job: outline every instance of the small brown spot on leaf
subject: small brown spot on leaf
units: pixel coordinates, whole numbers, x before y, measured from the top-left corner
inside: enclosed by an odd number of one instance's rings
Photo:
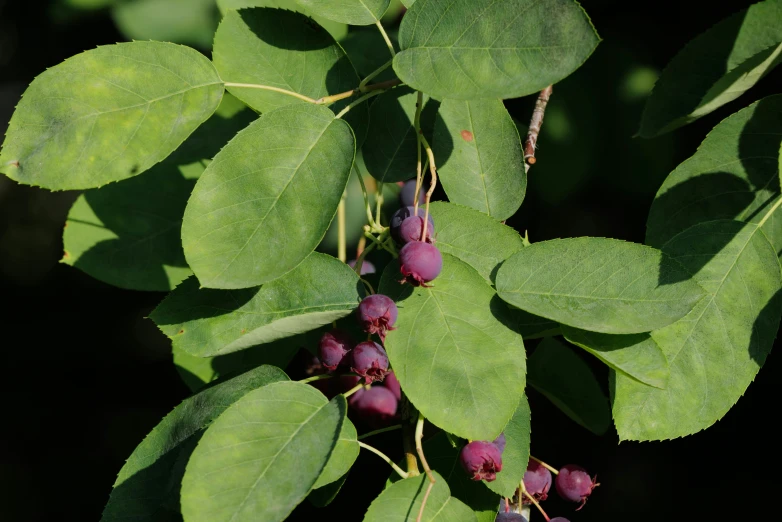
[[[63,258],[66,259],[70,257],[70,255],[68,251],[64,251],[64,253]]]
[[[473,141],[474,138],[473,133],[467,130],[462,130],[461,133],[462,138],[466,141],[471,142],[469,141]]]
[[[179,331],[178,334],[183,334],[184,332],[183,328],[182,330]]]
[[[242,329],[241,332],[241,334],[245,334],[246,333],[246,329]]]

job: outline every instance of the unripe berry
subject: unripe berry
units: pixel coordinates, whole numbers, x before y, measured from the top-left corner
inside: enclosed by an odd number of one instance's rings
[[[362,390],[361,394],[351,405],[360,417],[369,423],[374,425],[378,425],[388,421],[393,418],[396,414],[398,402],[391,391],[382,386],[374,386],[368,389]]]
[[[340,365],[345,366],[349,366],[349,357],[347,357],[354,344],[349,335],[344,331],[335,329],[324,333],[319,342],[319,357],[321,362],[324,367],[331,371],[335,370]]]
[[[401,225],[407,218],[416,215],[423,219],[426,216],[425,207],[419,206],[417,214],[414,211],[414,206],[408,206],[399,209],[393,214],[389,225],[392,238],[400,244],[404,244],[405,242],[401,236]],[[428,229],[434,230],[434,220],[430,213],[428,217]],[[420,231],[419,233],[419,240],[420,238]]]
[[[424,221],[422,217],[416,216],[410,216],[401,223],[398,234],[399,238],[399,242],[405,244],[414,241],[420,241],[422,238]],[[426,242],[432,243],[433,226],[431,224],[427,227],[426,236]]]
[[[581,509],[594,488],[598,485],[593,478],[591,478],[584,468],[576,465],[565,465],[559,472],[555,480],[555,486],[558,493],[562,498],[571,502],[580,502],[581,504],[578,509]]]
[[[521,515],[522,514],[511,512],[499,512],[495,519],[495,522],[528,522],[526,518]]]
[[[372,341],[365,341],[357,345],[352,352],[352,371],[363,377],[366,384],[376,381],[381,382],[389,372],[388,368],[389,364],[388,358],[386,353],[382,346]]]
[[[538,501],[546,500],[552,481],[552,477],[551,472],[537,461],[530,459],[525,473],[523,477],[523,480],[526,491]]]
[[[393,393],[397,400],[401,400],[401,387],[398,380],[392,370],[385,378],[382,384],[387,388]]]
[[[398,311],[396,306],[393,300],[386,296],[381,294],[373,294],[363,299],[359,305],[358,310],[359,321],[366,332],[373,334],[378,334],[383,341],[387,330],[394,330],[393,325],[397,319]]]
[[[427,283],[435,279],[441,273],[443,262],[442,257],[438,249],[433,245],[425,242],[415,241],[406,244],[399,252],[400,271],[405,276],[405,280],[415,286],[428,286]]]
[[[472,441],[462,448],[460,455],[460,461],[463,467],[473,480],[485,480],[489,482],[496,479],[496,473],[500,472],[502,468],[502,462],[501,453],[499,449],[494,443],[486,441]]]
[[[399,195],[400,203],[401,207],[412,206],[416,203],[414,201],[415,195],[416,179],[412,179],[405,182],[402,187]],[[424,203],[425,193],[424,189],[422,186],[419,192],[419,204]]]
[[[368,260],[364,259],[361,266],[360,275],[371,274],[376,273],[376,269],[374,265]],[[347,263],[351,268],[355,268],[357,260],[351,260]]]

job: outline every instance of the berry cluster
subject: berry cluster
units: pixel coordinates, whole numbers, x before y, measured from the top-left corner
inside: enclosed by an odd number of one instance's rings
[[[530,458],[527,469],[523,477],[523,489],[518,490],[514,498],[516,506],[534,504],[541,512],[547,522],[569,522],[567,518],[561,517],[549,518],[540,505],[547,497],[553,481],[556,490],[560,497],[569,502],[580,503],[579,510],[583,507],[587,499],[598,484],[582,467],[575,465],[567,465],[557,470],[535,459]],[[501,503],[500,510],[494,522],[526,522],[526,518],[510,509],[511,501]],[[552,471],[556,474],[556,478],[552,478]]]
[[[407,282],[416,286],[426,286],[441,273],[443,260],[440,252],[434,245],[434,221],[431,215],[426,216],[426,212],[422,207],[416,211],[414,207],[408,206],[400,209],[392,216],[390,226],[391,236],[402,246],[399,252],[400,271],[404,277],[403,282]]]

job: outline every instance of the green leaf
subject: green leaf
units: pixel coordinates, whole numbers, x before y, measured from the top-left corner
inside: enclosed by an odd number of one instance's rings
[[[662,134],[692,122],[742,95],[779,63],[782,50],[782,26],[778,22],[782,16],[782,0],[768,0],[753,5],[725,19],[690,42],[676,55],[663,72],[646,104],[641,124],[640,135],[647,138]]]
[[[325,107],[308,104],[294,104],[266,113],[235,137],[215,158],[198,181],[185,211],[182,232],[183,245],[186,258],[202,286],[214,288],[247,288],[273,280],[292,270],[312,252],[324,236],[347,184],[355,152],[353,134],[349,126]]]
[[[134,451],[120,471],[102,517],[101,522],[125,521],[129,519],[160,522],[167,521],[179,510],[179,500],[180,486],[184,469],[182,463],[186,462],[202,435],[206,427],[232,404],[250,391],[275,382],[286,381],[288,377],[276,367],[262,366],[227,381],[216,383],[184,401],[163,419]]]
[[[407,180],[416,175],[415,169],[417,158],[417,141],[413,124],[416,110],[417,94],[408,88],[401,87],[378,96],[370,108],[370,123],[367,138],[362,148],[363,159],[368,172],[380,182],[394,182]],[[428,103],[428,96],[423,103]]]
[[[446,481],[453,497],[463,502],[475,512],[479,522],[494,522],[497,512],[497,508],[500,500],[497,494],[489,490],[480,482],[473,481],[464,470],[460,462],[461,445],[456,448],[452,445],[447,432],[441,431],[423,443],[423,450],[431,469],[440,474]],[[392,478],[396,481],[400,478],[395,474]]]
[[[476,209],[502,221],[513,215],[519,208],[525,196],[527,179],[519,134],[516,126],[501,101],[496,99],[464,101],[446,99],[440,107],[434,129],[433,147],[437,157],[447,157],[445,161],[438,161],[438,174],[449,201]]]
[[[189,460],[182,484],[182,514],[188,522],[217,522],[282,521],[308,494],[325,467],[336,444],[346,413],[345,396],[339,395],[330,402],[315,388],[297,381],[272,384],[250,392],[225,411],[207,430]]]
[[[200,289],[195,278],[188,279],[178,287],[150,314],[151,318],[172,341],[173,346],[190,354],[202,357],[226,354],[311,330],[350,314],[362,299],[363,291],[357,275],[349,266],[325,254],[313,253],[291,272],[276,280],[258,287],[239,290]]]
[[[213,0],[137,0],[130,2],[121,2],[112,9],[112,17],[121,33],[131,40],[157,40],[194,45],[206,49],[211,48],[218,19]]]
[[[518,309],[510,306],[510,310],[516,320],[516,324],[519,332],[525,340],[528,340],[560,335],[561,333],[559,324],[549,320],[529,313],[523,310]]]
[[[347,479],[348,475],[347,473],[336,481],[314,490],[306,497],[315,507],[322,508],[328,506],[336,497]]]
[[[597,332],[621,334],[647,332],[673,323],[688,313],[703,295],[703,290],[683,271],[682,267],[658,250],[645,246],[612,239],[583,237],[534,243],[513,255],[498,270],[496,285],[499,296],[512,305],[537,315],[568,325]]]
[[[399,40],[402,51],[394,58],[394,70],[403,82],[434,97],[467,100],[481,98],[511,98],[532,94],[568,76],[588,58],[600,41],[586,14],[576,2],[568,0],[422,0],[416,2],[405,15],[400,26]]]
[[[360,79],[344,51],[324,29],[302,14],[280,9],[252,8],[228,12],[216,32],[213,57],[216,68],[225,82],[268,86],[301,94],[314,99],[351,90],[358,86]],[[227,90],[258,111],[264,113],[286,105],[308,103],[293,96],[265,89],[228,85]],[[367,104],[360,104],[345,115],[345,120],[353,127],[359,146],[363,141],[367,130],[369,114]],[[353,100],[345,99],[330,105],[331,110],[337,113]],[[248,62],[248,56],[256,58]]]
[[[298,4],[304,7],[315,14],[334,21],[352,25],[369,25],[377,23],[389,7],[390,0],[296,0]]]
[[[387,333],[385,347],[396,375],[408,398],[427,419],[444,430],[465,438],[491,441],[497,437],[512,416],[523,393],[525,381],[525,352],[521,336],[512,329],[513,321],[507,308],[481,276],[468,265],[448,254],[443,254],[443,271],[429,288],[400,285],[399,264],[391,263],[383,273],[379,291],[395,300],[399,310],[396,329]]]
[[[580,425],[598,435],[605,434],[610,424],[610,414],[608,401],[591,370],[584,361],[565,345],[553,338],[545,338],[538,346],[529,359],[527,380],[531,386],[545,396],[559,409]]]
[[[255,115],[231,95],[226,95],[216,113],[190,136],[171,156],[142,175],[97,189],[88,190],[78,198],[69,212],[63,236],[65,254],[62,261],[102,281],[122,288],[153,291],[169,291],[192,273],[185,260],[180,237],[181,224],[187,200],[197,179],[209,161],[233,135],[252,121]]]
[[[223,95],[222,82],[211,62],[195,50],[180,45],[158,42],[134,42],[104,46],[79,54],[44,72],[30,84],[11,119],[0,156],[0,170],[18,182],[55,190],[92,188],[140,174],[168,156],[202,123],[214,113]]]
[[[209,383],[225,376],[234,375],[262,365],[270,365],[285,369],[299,350],[306,348],[310,339],[304,335],[297,335],[262,345],[227,354],[214,357],[201,357],[192,355],[174,345],[173,350],[173,361],[180,376],[187,386],[194,392],[199,390]]]
[[[407,8],[409,9],[415,2],[415,0],[401,0],[402,4]]]
[[[647,333],[624,335],[616,335],[596,333],[578,329],[563,325],[561,329],[566,340],[592,354],[614,370],[621,372],[635,379],[644,384],[658,388],[664,389],[669,375],[669,369],[668,362],[663,352],[651,336]]]
[[[522,396],[514,415],[503,430],[506,440],[506,445],[502,457],[502,471],[496,475],[496,480],[491,482],[485,482],[487,487],[502,497],[512,498],[523,477],[528,465],[530,453],[531,412],[526,396]]]
[[[364,522],[385,522],[390,520],[402,522],[416,522],[424,494],[429,484],[426,473],[416,477],[400,480],[384,490],[371,504],[364,518]],[[459,500],[452,496],[446,480],[436,472],[432,472],[436,481],[430,493],[425,506],[421,522],[478,522],[474,512]]]
[[[330,33],[334,39],[339,40],[345,37],[348,33],[348,27],[346,24],[338,23],[323,17],[318,16],[314,16],[306,9],[301,6],[294,0],[217,0],[217,4],[222,14],[226,14],[231,9],[238,9],[250,7],[268,7],[285,9],[301,13],[308,16],[312,16],[313,20]]]
[[[479,211],[451,203],[439,202],[431,202],[430,212],[435,222],[436,244],[440,251],[457,257],[478,271],[482,277],[488,281],[492,281],[500,264],[516,252],[524,248],[521,236],[512,228],[500,223]]]
[[[357,432],[355,427],[351,421],[346,418],[343,423],[336,446],[335,446],[327,464],[312,489],[321,488],[338,480],[342,477],[346,475],[359,455],[360,449],[357,439]]]
[[[683,265],[709,293],[687,317],[670,326],[652,333],[653,338],[667,356],[670,367],[670,376],[665,390],[648,387],[618,373],[613,378],[613,410],[614,420],[621,440],[658,440],[675,438],[695,433],[712,425],[723,416],[744,393],[772,348],[782,312],[780,297],[782,278],[776,252],[757,225],[725,220],[719,220],[696,225],[676,236],[664,246],[664,250]]]
[[[679,233],[698,223],[721,219],[733,219],[750,222],[759,222],[780,192],[779,176],[779,154],[782,130],[782,94],[763,99],[732,115],[717,125],[700,145],[697,152],[669,174],[656,195],[648,217],[646,243],[659,247]],[[764,225],[764,231],[777,251],[782,253],[782,220],[773,215]]]

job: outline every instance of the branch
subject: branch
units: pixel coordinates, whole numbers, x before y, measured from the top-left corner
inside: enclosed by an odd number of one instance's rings
[[[553,90],[553,86],[549,85],[540,92],[533,111],[524,148],[524,158],[528,165],[532,165],[536,163],[535,152],[538,137],[543,121],[546,107]]]

